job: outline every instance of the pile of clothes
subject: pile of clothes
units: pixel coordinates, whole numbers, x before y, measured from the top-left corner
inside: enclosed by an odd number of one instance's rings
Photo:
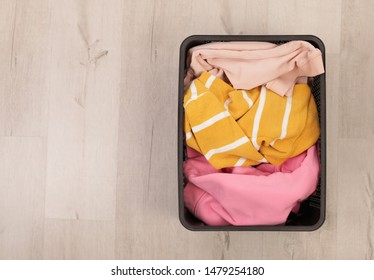
[[[301,202],[315,192],[319,175],[318,141],[320,132],[317,107],[307,80],[324,73],[323,61],[321,51],[306,41],[292,41],[281,45],[264,42],[217,42],[200,45],[190,49],[188,53],[187,69],[184,81],[185,90],[184,99],[184,124],[187,158],[184,163],[184,172],[187,182],[184,188],[184,202],[189,211],[207,225],[215,226],[230,225],[275,225],[285,223],[291,212],[297,213]]]

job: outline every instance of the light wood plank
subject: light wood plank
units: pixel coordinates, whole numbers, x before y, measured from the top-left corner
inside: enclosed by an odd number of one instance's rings
[[[303,240],[303,233],[293,232],[265,232],[263,240],[263,259],[296,259],[305,258],[306,252],[306,244]]]
[[[229,244],[225,237],[225,233],[205,232],[189,232],[181,226],[175,216],[171,212],[166,216],[160,215],[158,208],[151,210],[148,208],[144,211],[149,214],[140,215],[137,211],[133,213],[133,217],[127,217],[126,221],[116,221],[116,258],[121,259],[218,259],[225,258]]]
[[[183,239],[175,238],[182,231],[177,218],[177,174],[175,153],[176,149],[176,119],[169,116],[176,116],[177,90],[178,49],[177,48],[183,37],[183,19],[178,20],[179,24],[170,25],[176,15],[185,9],[183,3],[168,2],[167,6],[160,5],[156,2],[148,5],[141,1],[127,1],[124,12],[122,75],[123,79],[120,113],[120,120],[118,154],[118,173],[116,222],[117,221],[116,239],[117,257],[122,258],[155,258],[166,256],[173,258],[184,253]],[[171,32],[176,25],[181,29],[176,32]],[[142,11],[137,14],[132,11]],[[180,252],[174,248],[181,248]]]
[[[230,257],[230,248],[232,248],[231,241],[231,237],[230,233],[226,232],[193,232],[187,231],[183,228],[180,234],[182,243],[185,243],[178,250],[181,252],[178,257],[178,259],[194,259],[198,260],[205,259],[225,259]]]
[[[268,6],[267,1],[227,0],[208,0],[203,1],[195,0],[190,2],[192,3],[189,10],[190,17],[185,20],[191,25],[191,34],[215,34],[222,35],[226,34],[230,35],[247,34],[251,35],[258,34],[266,34],[267,30],[267,24]]]
[[[342,16],[345,20],[341,22],[344,32],[342,35],[341,68],[340,77],[340,99],[339,105],[340,109],[339,116],[341,120],[339,124],[339,137],[344,138],[357,138],[374,139],[374,127],[373,123],[374,117],[374,112],[372,104],[374,104],[374,95],[371,93],[374,86],[373,72],[374,72],[373,56],[371,48],[374,42],[373,32],[374,20],[372,16],[374,12],[374,4],[370,1],[344,1]]]
[[[325,1],[321,0],[311,1],[285,0],[287,1],[273,1],[269,4],[268,19],[268,34],[308,34],[315,35],[321,38],[325,44],[327,53],[331,53],[336,54],[340,52],[341,17],[341,0]]]
[[[337,257],[343,259],[374,259],[374,170],[374,165],[373,161],[374,155],[373,144],[371,140],[346,139],[340,139],[338,147],[338,156],[339,162],[338,167],[338,182],[339,186],[338,203],[337,230],[337,242],[339,245],[337,251]]]
[[[103,1],[55,1],[52,6],[51,25],[51,61],[49,66],[51,78],[51,88],[49,104],[48,147],[46,201],[46,218],[106,220],[113,220],[115,212],[115,198],[117,167],[117,155],[118,107],[120,87],[121,18],[122,1],[112,1],[110,6]]]
[[[49,29],[49,1],[37,0],[35,1],[1,1],[0,12],[0,33],[2,37],[0,44],[0,101],[0,135],[7,136],[45,136],[46,132],[48,85],[47,75]]]
[[[264,249],[264,234],[261,232],[231,232],[227,233],[223,233],[224,249],[221,259],[231,259],[233,260],[238,259],[263,259],[264,257],[263,253]]]
[[[113,221],[99,221],[71,220],[46,219],[45,224],[44,253],[44,259],[114,259],[115,226]]]
[[[44,210],[44,197],[45,187],[44,183],[45,169],[45,151],[43,141],[39,138],[4,137],[0,137],[0,249],[0,259],[38,259],[42,258],[43,242]]]

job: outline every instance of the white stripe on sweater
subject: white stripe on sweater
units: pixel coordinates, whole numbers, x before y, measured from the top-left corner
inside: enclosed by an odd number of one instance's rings
[[[205,84],[205,87],[209,89],[210,89],[210,88],[212,84],[216,78],[214,75],[211,75],[207,80]]]
[[[205,155],[206,159],[209,160],[214,154],[221,153],[234,149],[248,142],[250,142],[249,141],[248,137],[245,136],[227,145],[214,149],[209,150]]]
[[[205,95],[207,92],[204,92],[199,95],[193,98],[192,97],[188,100],[184,106],[186,108],[189,103],[195,100],[196,100],[201,97]]]
[[[258,160],[258,162],[263,163],[267,163],[268,162],[264,156],[261,160]]]
[[[187,141],[192,137],[192,133],[191,132],[187,132],[186,135],[186,141]]]
[[[245,90],[242,90],[242,95],[245,100],[248,104],[248,105],[250,109],[253,105],[253,102],[248,96]]]
[[[196,133],[212,125],[220,120],[229,116],[230,116],[229,112],[228,111],[224,111],[220,113],[207,120],[200,124],[193,127],[192,126],[192,130],[195,134]]]
[[[281,135],[279,139],[284,139],[287,133],[287,129],[289,120],[290,112],[291,112],[292,100],[292,95],[288,96],[287,95],[287,100],[285,112],[283,119],[282,126],[282,131]]]
[[[195,84],[194,81],[193,81],[190,86],[191,92],[191,99],[196,99],[197,97],[197,89]]]
[[[246,158],[242,157],[233,165],[236,166],[242,166],[246,160]]]
[[[260,147],[257,142],[257,136],[262,113],[265,104],[266,96],[266,90],[265,86],[262,86],[260,96],[259,104],[255,115],[252,133],[252,136],[251,141],[254,147],[258,150],[260,149]]]
[[[277,139],[275,139],[269,144],[272,146],[273,146],[276,140],[281,140],[285,138],[287,134],[287,131],[290,114],[292,105],[292,94],[291,96],[287,96],[287,99],[285,111],[283,118],[282,125],[282,129],[280,137]]]
[[[228,106],[231,101],[232,101],[231,98],[229,98],[225,101],[224,106],[225,110],[228,110]]]

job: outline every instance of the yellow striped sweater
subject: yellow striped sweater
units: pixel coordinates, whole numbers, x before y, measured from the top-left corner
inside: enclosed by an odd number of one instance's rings
[[[185,129],[187,145],[205,155],[206,159],[217,169],[234,166],[247,166],[267,162],[277,166],[283,163],[286,159],[297,155],[303,152],[313,145],[318,140],[320,132],[316,105],[308,84],[296,84],[292,95],[282,97],[263,86],[248,90],[236,90],[222,80],[204,71],[201,76],[193,81],[185,93],[184,99],[185,119]]]

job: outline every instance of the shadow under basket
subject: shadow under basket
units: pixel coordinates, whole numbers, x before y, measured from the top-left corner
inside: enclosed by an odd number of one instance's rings
[[[186,147],[184,141],[184,112],[183,105],[184,89],[183,82],[187,66],[186,63],[188,50],[195,46],[213,42],[244,41],[252,41],[269,42],[277,44],[282,44],[290,41],[299,40],[306,41],[310,43],[315,47],[321,50],[326,73],[325,54],[325,48],[323,42],[318,38],[312,35],[216,35],[195,35],[187,38],[183,41],[180,47],[178,111],[178,182],[179,215],[180,221],[184,227],[190,230],[197,231],[312,231],[317,229],[324,223],[326,210],[326,93],[325,73],[315,77],[310,85],[318,110],[321,134],[319,139],[320,147],[320,176],[316,192],[301,204],[298,214],[291,213],[284,224],[267,226],[260,225],[256,226],[210,226],[206,225],[195,217],[185,208],[183,195],[183,191],[186,180],[183,173],[183,163],[186,158]]]

